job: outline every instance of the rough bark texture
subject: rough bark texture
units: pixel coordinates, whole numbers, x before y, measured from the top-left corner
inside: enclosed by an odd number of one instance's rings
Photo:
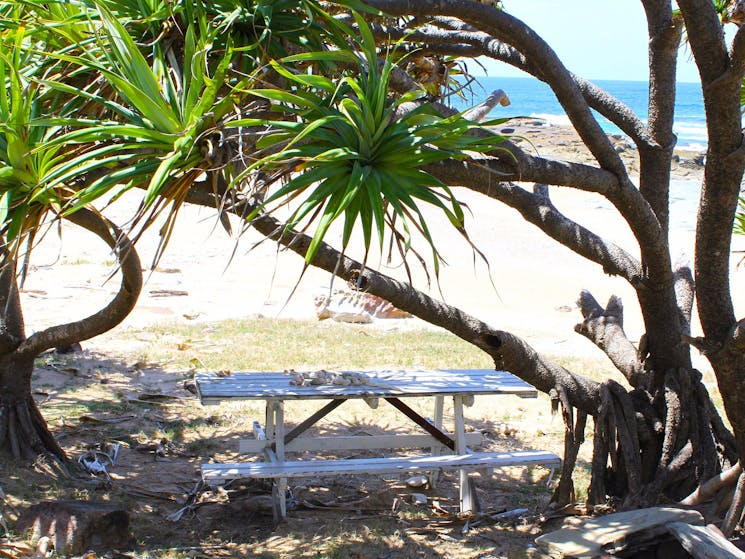
[[[66,455],[49,430],[32,396],[31,379],[35,357],[50,348],[69,345],[89,338],[109,330],[121,322],[133,309],[141,289],[142,279],[139,258],[127,238],[112,224],[99,215],[87,209],[83,209],[69,216],[69,220],[93,233],[111,247],[119,263],[122,279],[119,291],[105,308],[82,320],[52,327],[25,337],[20,299],[16,282],[15,262],[7,250],[2,250],[3,266],[0,275],[0,382],[0,454],[8,454],[19,460],[32,460],[39,455],[48,454],[62,461],[66,460]]]

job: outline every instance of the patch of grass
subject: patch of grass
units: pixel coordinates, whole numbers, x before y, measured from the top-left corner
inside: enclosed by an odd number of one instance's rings
[[[325,322],[262,318],[251,320],[231,320],[205,326],[200,324],[190,325],[163,324],[148,330],[156,335],[142,354],[143,360],[150,362],[169,362],[171,366],[184,368],[203,367],[208,370],[279,370],[290,369],[305,370],[322,368],[333,369],[408,368],[420,367],[437,368],[489,368],[494,365],[485,354],[473,346],[446,332],[424,330],[387,332],[362,326]]]

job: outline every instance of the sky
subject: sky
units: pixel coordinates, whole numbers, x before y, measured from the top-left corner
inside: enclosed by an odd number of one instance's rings
[[[590,80],[625,80],[644,81],[648,80],[647,63],[647,34],[645,14],[640,0],[505,0],[503,4],[507,12],[522,20],[543,37],[563,61],[569,70]],[[678,61],[678,82],[699,82],[698,73],[688,51],[684,46],[680,53]],[[526,76],[521,72],[500,62],[481,58],[481,62],[485,64],[487,75],[503,77]],[[483,74],[482,70],[474,65],[468,65],[473,74]]]

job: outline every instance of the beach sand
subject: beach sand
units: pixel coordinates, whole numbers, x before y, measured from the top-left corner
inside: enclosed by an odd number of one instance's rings
[[[467,226],[475,245],[488,256],[492,274],[463,240],[438,221],[433,229],[447,265],[442,268],[439,281],[428,284],[421,270],[415,271],[415,285],[433,297],[440,298],[499,329],[510,331],[527,339],[536,349],[551,355],[601,356],[600,351],[572,329],[582,317],[574,304],[581,289],[589,289],[603,304],[610,295],[621,295],[626,307],[626,332],[635,341],[644,332],[633,292],[623,280],[606,276],[598,266],[579,257],[522,220],[516,211],[472,192],[456,189],[458,195],[470,208]],[[304,266],[301,258],[268,242],[249,250],[261,237],[252,231],[237,240],[227,235],[209,208],[187,207],[182,210],[174,236],[155,270],[145,272],[146,282],[136,309],[115,331],[84,343],[87,348],[105,351],[123,328],[139,328],[158,322],[204,322],[256,316],[315,319],[314,297],[331,289],[331,275],[311,267],[296,286]],[[96,311],[117,290],[119,276],[106,280],[115,270],[110,253],[98,240],[72,226],[65,226],[62,244],[51,230],[33,255],[29,277],[22,291],[28,332]],[[629,230],[604,198],[570,189],[552,187],[551,196],[557,207],[593,231],[638,255]],[[696,154],[682,154],[673,187],[672,234],[673,254],[693,255],[693,230],[701,170],[692,161]],[[560,127],[546,127],[528,120],[511,128],[540,155],[566,160],[586,160],[590,157],[571,130]],[[155,227],[137,245],[144,268],[149,268],[158,236]],[[369,326],[388,329],[429,327],[417,319],[386,319]],[[136,205],[136,196],[114,206],[113,219],[122,223]],[[390,276],[406,279],[402,266],[388,268],[378,255],[369,262]],[[620,152],[634,170],[635,152],[616,139]],[[745,279],[745,270],[733,266],[734,293]],[[742,248],[744,239],[737,239],[736,248]],[[343,282],[336,280],[333,287],[343,287]],[[733,265],[740,257],[733,253]],[[341,236],[334,230],[330,238]]]

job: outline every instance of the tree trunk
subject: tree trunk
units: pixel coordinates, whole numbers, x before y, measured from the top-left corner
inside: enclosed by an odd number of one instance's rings
[[[31,460],[40,455],[49,454],[62,461],[66,459],[65,454],[48,428],[33,398],[31,388],[31,377],[34,366],[34,356],[13,352],[0,357],[0,452],[6,451],[19,460]]]
[[[137,253],[127,237],[114,225],[99,214],[87,209],[81,209],[66,218],[93,233],[110,246],[118,261],[122,279],[119,291],[104,308],[90,316],[67,324],[57,325],[25,337],[23,317],[16,278],[16,260],[4,244],[0,249],[3,264],[0,270],[0,455],[7,454],[18,460],[29,461],[41,455],[48,455],[62,462],[67,462],[66,455],[50,431],[32,396],[31,378],[36,357],[46,350],[84,340],[112,329],[128,316],[136,302],[142,286],[142,273]]]

